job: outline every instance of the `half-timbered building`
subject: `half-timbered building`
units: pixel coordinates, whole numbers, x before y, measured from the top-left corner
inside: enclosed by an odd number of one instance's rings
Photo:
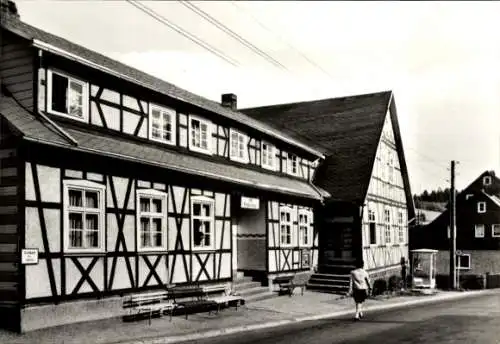
[[[415,215],[393,92],[381,92],[371,94],[246,109],[241,110],[256,119],[263,120],[295,137],[305,139],[325,155],[325,159],[321,161],[313,178],[313,183],[330,193],[323,206],[318,207],[316,215],[319,232],[319,273],[310,280],[310,286],[341,291],[348,287],[346,275],[353,267],[356,259],[363,259],[366,268],[374,278],[382,278],[399,273],[401,258],[408,259],[408,225]]]
[[[478,275],[487,273],[500,274],[500,179],[496,176],[494,171],[484,171],[472,183],[456,195],[456,248],[458,252],[456,266],[460,275]],[[450,249],[450,212],[449,207],[430,223],[426,225],[417,227],[412,235],[413,240],[412,247],[417,249],[426,248],[438,250],[437,255],[436,273],[442,275],[449,275]]]
[[[311,270],[318,260],[318,241],[313,209],[329,193],[311,184],[316,166],[324,157],[321,151],[287,134],[236,110],[236,95],[223,94],[221,103],[213,102],[81,46],[22,22],[12,1],[2,1],[0,76],[1,85],[0,186],[0,306],[3,325],[21,330],[114,315],[118,312],[120,297],[126,293],[161,288],[171,284],[210,283],[231,283],[240,272],[267,281],[271,276],[294,271]]]

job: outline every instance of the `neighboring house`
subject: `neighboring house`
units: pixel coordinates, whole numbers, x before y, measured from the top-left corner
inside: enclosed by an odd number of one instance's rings
[[[456,260],[461,274],[500,273],[500,179],[496,177],[494,171],[486,171],[456,196],[456,248],[463,254]],[[449,275],[450,221],[449,208],[428,225],[423,227],[416,233],[412,248],[438,249],[437,264],[437,274]]]
[[[439,216],[442,212],[442,211],[436,211],[425,209],[421,209],[417,208],[416,211],[416,217],[415,224],[418,225],[422,226],[426,225],[430,223]],[[445,210],[447,208],[444,208],[443,211]]]
[[[121,310],[120,295],[163,287],[168,284],[211,283],[231,283],[241,271],[266,281],[274,275],[296,271],[308,271],[318,264],[317,235],[313,210],[329,193],[311,184],[317,163],[325,157],[318,149],[237,111],[235,95],[223,95],[221,104],[208,100],[64,39],[22,22],[13,3],[1,0],[0,111],[1,124],[0,147],[0,309],[4,326],[22,330],[102,316]],[[89,304],[71,302],[80,298]]]
[[[241,110],[256,119],[265,121],[299,139],[307,140],[327,157],[319,165],[313,180],[314,184],[328,191],[331,196],[326,198],[324,205],[317,208],[316,219],[319,230],[319,273],[310,282],[322,288],[345,291],[346,276],[353,267],[356,259],[363,258],[366,268],[373,277],[386,277],[393,274],[399,274],[401,258],[408,259],[408,225],[414,218],[415,214],[397,116],[393,92],[381,92],[372,94],[245,109]],[[341,282],[338,278],[339,274],[345,276]]]

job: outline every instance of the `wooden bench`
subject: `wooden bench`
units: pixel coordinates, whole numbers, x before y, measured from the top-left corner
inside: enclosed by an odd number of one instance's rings
[[[172,301],[175,305],[175,309],[180,309],[184,310],[185,317],[188,318],[189,311],[211,311],[217,308],[217,302],[206,299],[206,294],[203,289],[198,286],[180,286],[176,287],[172,287],[167,289],[167,294],[168,299]]]
[[[231,290],[228,290],[227,285],[213,285],[211,286],[204,286],[203,290],[208,300],[213,301],[217,304],[217,312],[221,311],[220,310],[221,306],[229,306],[234,305],[237,311],[239,305],[244,305],[245,301],[242,296],[237,295],[233,294]],[[214,296],[210,294],[216,294],[216,293],[221,295]]]
[[[303,295],[308,281],[310,277],[310,273],[298,273],[292,275],[280,276],[273,279],[273,284],[277,284],[279,287],[279,293],[283,293],[287,294],[291,297],[296,287],[301,287],[301,295]]]
[[[157,315],[162,316],[166,312],[168,312],[170,316],[170,321],[172,318],[172,314],[175,306],[172,302],[167,300],[168,298],[168,293],[164,291],[155,292],[136,294],[131,295],[125,298],[123,304],[123,308],[130,308],[129,317],[136,317],[140,315],[148,315],[149,321],[149,325],[151,325],[151,319],[153,315]],[[135,310],[135,314],[131,314],[134,312]]]

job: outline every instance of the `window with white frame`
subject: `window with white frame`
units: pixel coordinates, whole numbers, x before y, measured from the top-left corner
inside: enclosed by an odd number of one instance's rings
[[[369,241],[370,245],[376,245],[377,243],[376,223],[376,213],[374,209],[370,208],[368,208],[368,215],[369,235]]]
[[[488,186],[492,184],[492,181],[491,176],[484,176],[483,179],[483,185]]]
[[[248,155],[247,142],[248,144],[248,136],[242,133],[232,129],[230,131],[230,155],[231,159],[244,163],[248,163],[249,158]]]
[[[283,246],[292,245],[292,227],[291,212],[291,208],[289,207],[284,206],[280,208],[280,245]]]
[[[105,214],[105,200],[104,196],[105,188],[103,185],[92,182],[76,180],[66,180],[63,182],[64,196],[64,239],[65,252],[104,252]]]
[[[63,73],[50,70],[48,70],[48,111],[51,113],[64,116],[82,121],[86,121],[88,117],[88,83]]]
[[[404,216],[403,211],[398,211],[398,217],[397,221],[398,231],[398,235],[399,243],[404,243],[404,228],[405,230],[404,221]]]
[[[262,142],[261,147],[261,161],[262,167],[269,169],[274,169],[275,163],[275,150],[274,146],[266,142]]]
[[[290,174],[295,176],[298,175],[298,158],[296,155],[289,153],[287,155],[287,172]]]
[[[384,210],[384,222],[385,228],[384,232],[385,242],[386,244],[390,244],[392,240],[391,239],[391,215],[390,210],[391,209],[387,208],[385,209]]]
[[[191,199],[191,217],[192,239],[193,249],[213,249],[215,244],[214,239],[214,200],[211,198],[203,196],[193,196]]]
[[[153,250],[166,249],[167,243],[167,194],[163,192],[155,190],[137,190],[137,222],[138,250],[142,251]]]
[[[467,194],[465,198],[467,200],[473,197],[473,194]]]
[[[486,202],[478,202],[477,205],[477,212],[480,213],[485,213],[486,211]]]
[[[311,246],[312,244],[312,233],[309,213],[306,211],[303,210],[299,211],[299,219],[298,223],[299,227],[299,242],[300,246]]]
[[[189,146],[191,150],[203,153],[211,153],[211,122],[202,119],[194,116],[190,116],[189,124],[190,138],[189,142]]]
[[[463,270],[469,270],[471,267],[471,258],[470,254],[465,254],[461,253],[463,254],[457,256],[457,268]]]
[[[484,238],[485,234],[485,228],[484,224],[476,224],[475,227],[475,237],[478,238]]]
[[[151,103],[150,108],[150,139],[157,141],[166,143],[171,144],[175,144],[175,128],[176,114],[175,110],[163,107]]]
[[[500,237],[500,224],[493,224],[492,227],[492,237]]]

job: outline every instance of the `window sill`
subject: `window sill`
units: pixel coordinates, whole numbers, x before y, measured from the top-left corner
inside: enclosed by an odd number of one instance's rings
[[[244,164],[248,164],[249,163],[249,159],[247,158],[240,158],[232,156],[230,156],[230,160]]]
[[[210,148],[206,149],[201,148],[190,145],[189,146],[189,150],[191,150],[191,151],[207,155],[213,155]]]
[[[217,250],[213,247],[203,247],[201,248],[197,247],[193,247],[192,250],[194,252],[200,252],[213,251]]]
[[[139,248],[137,251],[138,254],[151,254],[155,253],[160,254],[167,254],[168,252],[167,248],[166,247],[164,248]]]
[[[85,113],[84,112],[82,117],[75,116],[60,112],[50,109],[48,109],[47,113],[50,113],[48,114],[59,116],[70,119],[75,120],[86,123],[88,122],[88,114]]]
[[[176,144],[176,139],[173,135],[172,138],[170,141],[163,140],[158,138],[150,137],[149,136],[149,140],[163,144],[165,144],[171,146],[175,146]]]
[[[82,250],[76,251],[78,250],[73,250],[69,251],[67,250],[63,252],[64,257],[65,256],[79,256],[77,257],[86,256],[106,256],[106,252],[104,250],[96,251]]]

